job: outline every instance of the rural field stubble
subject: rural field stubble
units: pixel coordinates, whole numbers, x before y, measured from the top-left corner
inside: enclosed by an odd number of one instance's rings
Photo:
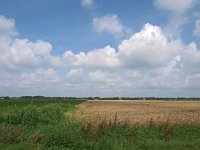
[[[93,100],[89,100],[79,105],[77,111],[72,115],[78,118],[82,118],[88,122],[92,122],[97,123],[103,120],[106,121],[112,121],[110,120],[116,121],[120,123],[126,123],[134,125],[143,125],[151,123],[161,124],[165,123],[174,124],[200,124],[200,101],[166,101],[146,100]]]

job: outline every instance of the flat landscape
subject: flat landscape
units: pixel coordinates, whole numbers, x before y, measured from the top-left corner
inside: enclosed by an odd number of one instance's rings
[[[38,98],[24,98],[12,99],[0,100],[0,150],[74,150],[100,150],[104,149],[115,150],[130,150],[134,149],[143,150],[151,149],[156,150],[177,150],[187,150],[191,149],[200,150],[200,101],[166,101],[144,100],[90,100],[86,101],[74,99]]]
[[[105,119],[109,120],[117,117],[117,121],[122,122],[127,122],[131,124],[145,124],[149,122],[149,121],[153,121],[155,123],[161,123],[168,122],[171,124],[200,124],[200,101],[171,101],[141,100],[89,100],[79,105],[77,110],[75,113],[76,116],[80,116],[88,120]]]
[[[0,137],[0,150],[200,150],[200,0],[0,0]]]

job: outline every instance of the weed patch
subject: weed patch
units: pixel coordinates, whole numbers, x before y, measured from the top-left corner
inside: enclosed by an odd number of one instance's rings
[[[0,143],[19,143],[20,141],[20,135],[21,137],[24,133],[24,127],[20,126],[22,125],[17,126],[9,125],[2,125],[4,124],[0,125]]]

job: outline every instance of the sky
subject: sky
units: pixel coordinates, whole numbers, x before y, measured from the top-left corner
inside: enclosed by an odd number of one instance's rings
[[[89,96],[112,97],[118,96],[125,97],[200,97],[200,0],[135,0],[42,0],[38,1],[32,0],[0,0],[0,96],[16,96],[31,95],[58,96],[74,96],[85,97]]]

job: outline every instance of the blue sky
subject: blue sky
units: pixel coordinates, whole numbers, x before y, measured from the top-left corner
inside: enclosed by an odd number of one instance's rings
[[[135,32],[140,30],[141,26],[143,26],[145,22],[150,22],[154,24],[162,25],[167,19],[166,13],[160,13],[153,5],[152,1],[138,1],[134,0],[125,2],[112,0],[108,1],[95,1],[93,8],[84,8],[79,0],[59,0],[59,2],[55,0],[28,1],[24,0],[20,0],[16,1],[12,0],[1,0],[1,6],[0,13],[9,18],[14,18],[16,23],[17,30],[20,34],[20,37],[27,38],[34,41],[40,39],[48,41],[57,49],[56,53],[60,51],[62,52],[67,49],[79,50],[87,50],[92,49],[96,47],[101,47],[105,46],[109,44],[116,46],[119,44],[120,38],[113,38],[113,36],[109,34],[97,34],[92,28],[92,17],[98,17],[103,16],[107,14],[117,14],[124,26],[128,27]]]
[[[38,1],[28,0],[1,0],[0,5],[0,71],[0,95],[18,96],[25,95],[68,96],[156,96],[163,97],[167,96],[174,97],[182,96],[191,97],[200,96],[199,92],[200,86],[196,83],[200,82],[200,4],[198,0],[178,0],[175,2],[171,0],[100,0],[42,0]]]

